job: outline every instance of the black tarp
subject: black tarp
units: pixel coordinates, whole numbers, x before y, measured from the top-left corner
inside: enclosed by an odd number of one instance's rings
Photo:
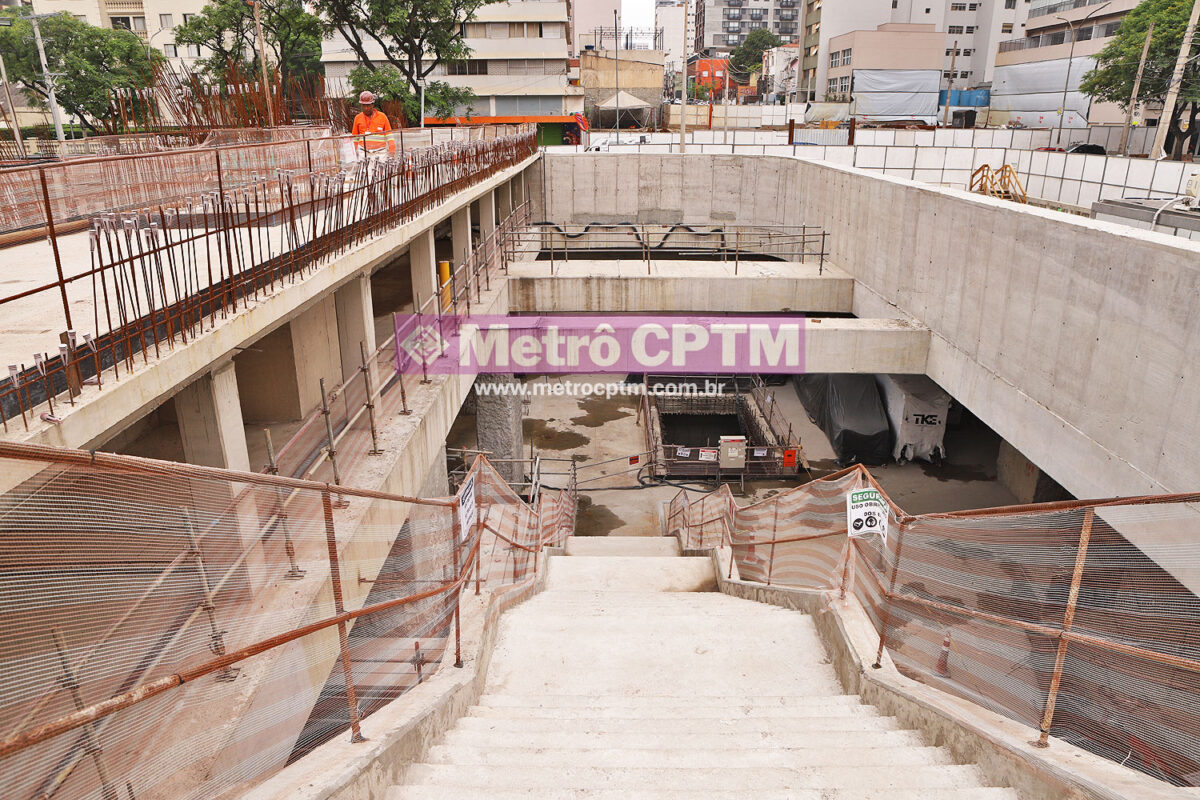
[[[807,412],[827,436],[841,464],[858,463],[877,465],[888,462],[891,457],[891,435],[887,417],[873,374],[806,374],[793,377],[794,386]]]

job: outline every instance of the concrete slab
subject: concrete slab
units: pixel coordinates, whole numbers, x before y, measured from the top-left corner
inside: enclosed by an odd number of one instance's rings
[[[590,537],[570,536],[565,543],[565,556],[631,557],[636,556],[661,557],[671,557],[681,555],[678,540],[673,537],[655,536],[622,536]]]

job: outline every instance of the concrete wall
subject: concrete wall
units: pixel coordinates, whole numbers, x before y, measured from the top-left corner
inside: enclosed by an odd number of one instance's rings
[[[859,317],[911,316],[932,330],[927,373],[1065,488],[1080,498],[1193,490],[1200,481],[1193,443],[1200,434],[1200,371],[1193,369],[1200,342],[1200,315],[1194,314],[1194,298],[1200,290],[1200,244],[836,165],[790,158],[714,156],[553,155],[548,156],[552,216],[558,221],[625,219],[782,223],[819,225],[829,231],[832,261],[856,279],[854,306]],[[638,176],[638,182],[617,179],[619,174]]]

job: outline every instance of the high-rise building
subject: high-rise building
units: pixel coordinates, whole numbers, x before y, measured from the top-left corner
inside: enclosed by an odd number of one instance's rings
[[[785,43],[794,42],[800,31],[800,10],[801,0],[695,0],[695,52],[716,55],[727,54],[743,42],[750,31],[760,28],[771,30]]]
[[[470,55],[465,60],[440,63],[426,79],[472,89],[477,98],[469,107],[457,110],[483,122],[492,117],[523,117],[549,121],[547,117],[566,117],[582,111],[582,90],[568,83],[568,3],[537,0],[512,0],[482,6],[471,21],[464,24]],[[355,55],[339,35],[323,41],[322,60],[325,66],[327,91],[331,94],[346,94],[349,90],[346,78],[357,62]],[[382,62],[382,52],[373,52],[369,45],[368,54]]]
[[[601,28],[610,29],[614,28],[614,12],[619,12],[621,8],[621,0],[570,0],[572,57],[578,57],[586,45],[593,44],[593,32]],[[625,27],[623,21],[620,26]]]
[[[695,40],[695,23],[694,14],[689,14],[684,0],[657,0],[655,10],[655,27],[663,31],[663,49],[666,55],[665,63],[668,70],[681,71],[684,63],[685,36],[689,44]]]

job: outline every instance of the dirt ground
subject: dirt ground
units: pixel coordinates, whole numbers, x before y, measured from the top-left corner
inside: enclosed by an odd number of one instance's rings
[[[628,459],[645,451],[645,431],[638,414],[638,396],[574,396],[540,393],[528,397],[524,422],[526,455],[532,449],[544,458],[569,458],[575,460],[581,492],[577,528],[578,535],[659,535],[659,508],[681,490],[676,486],[642,486],[638,480],[640,465],[631,467]],[[939,466],[921,462],[870,468],[890,496],[905,510],[915,514],[1015,504],[1015,498],[996,479],[995,461],[1000,438],[967,413],[963,424],[947,432],[947,461]],[[775,387],[776,402],[799,434],[816,479],[839,469],[827,438],[808,418],[791,384]],[[738,502],[744,504],[766,498],[803,481],[748,481]],[[450,447],[477,448],[474,415],[460,414],[447,441]],[[527,380],[527,384],[591,384],[621,381],[619,376],[578,375],[541,377]]]

